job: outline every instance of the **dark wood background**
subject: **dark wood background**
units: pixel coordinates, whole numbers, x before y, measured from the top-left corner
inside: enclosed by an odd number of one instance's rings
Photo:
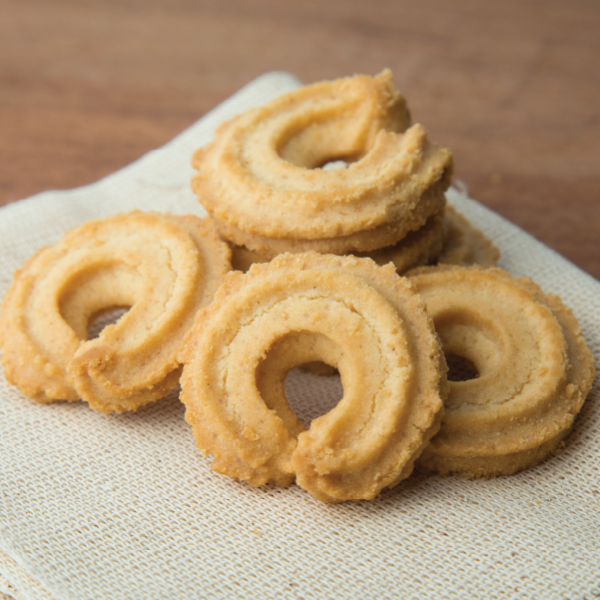
[[[306,0],[291,2],[284,0],[1,0],[0,5],[0,204],[5,204],[46,189],[69,188],[89,183],[123,166],[173,137],[247,82],[267,70],[288,70],[307,83],[357,73],[375,74],[385,67],[392,68],[397,85],[407,98],[415,121],[425,124],[432,138],[454,150],[457,177],[466,184],[472,196],[516,223],[596,277],[600,278],[600,119],[600,3],[596,0]]]

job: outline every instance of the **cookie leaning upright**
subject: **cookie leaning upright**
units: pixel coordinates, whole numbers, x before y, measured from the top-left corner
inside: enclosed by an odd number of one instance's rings
[[[494,268],[442,266],[418,269],[408,274],[416,290],[423,298],[432,317],[450,368],[449,392],[443,426],[419,459],[420,469],[443,473],[453,473],[473,478],[511,474],[538,463],[551,454],[569,433],[591,387],[594,376],[593,357],[586,344],[576,319],[558,296],[546,294],[529,279],[513,277],[504,271]],[[458,378],[453,375],[453,365],[463,363],[463,373]],[[464,373],[465,363],[470,373]]]
[[[6,378],[28,396],[40,402],[84,399],[95,409],[104,412],[131,410],[161,397],[177,386],[181,369],[178,355],[183,339],[199,308],[208,304],[230,265],[230,252],[207,221],[193,217],[135,212],[88,222],[69,232],[57,244],[40,250],[17,272],[0,310],[0,341]],[[117,307],[129,309],[117,322],[104,328],[98,338],[88,340],[88,326],[100,314]]]
[[[255,265],[245,274],[230,272],[211,306],[199,313],[186,345],[181,397],[199,449],[214,456],[213,470],[259,486],[271,482],[286,486],[294,480],[318,499],[328,502],[374,498],[384,487],[393,486],[410,474],[415,460],[438,429],[446,390],[445,362],[424,304],[407,280],[399,277],[391,264],[380,268],[370,259],[305,253],[280,255],[268,264]],[[307,430],[292,412],[285,397],[284,382],[289,370],[313,361],[323,361],[339,370],[345,395],[331,412],[314,419]]]
[[[485,267],[494,267],[498,261],[500,254],[498,248],[476,228],[461,214],[450,205],[447,205],[444,216],[444,223],[445,233],[443,246],[436,259],[437,264],[445,264],[465,266],[472,265],[479,265]]]
[[[309,85],[278,98],[265,106],[239,115],[220,127],[211,143],[197,151],[191,163],[198,171],[191,184],[202,204],[212,216],[221,235],[230,242],[271,258],[278,253],[312,251],[339,254],[371,251],[395,244],[409,233],[422,227],[430,217],[442,212],[452,170],[452,157],[449,151],[428,140],[424,127],[418,123],[412,126],[405,100],[394,87],[390,71],[385,71],[374,78],[362,75]],[[338,158],[350,161],[346,169],[327,170],[319,167]]]

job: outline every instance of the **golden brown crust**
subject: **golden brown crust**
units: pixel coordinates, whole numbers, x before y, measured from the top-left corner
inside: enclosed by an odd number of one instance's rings
[[[187,339],[181,397],[199,449],[214,456],[212,469],[259,486],[271,481],[285,486],[295,480],[317,498],[326,502],[371,498],[410,474],[415,458],[438,427],[445,387],[445,366],[435,334],[423,303],[405,279],[398,277],[392,265],[377,267],[371,260],[308,253],[276,257],[270,264],[254,264],[247,274],[231,272],[218,292],[212,305],[198,314],[195,325]],[[313,360],[322,360],[340,370],[345,395],[335,409],[313,421],[308,431],[289,408],[282,385],[289,370]]]
[[[449,186],[446,179],[438,181],[423,193],[421,197],[422,206],[426,205],[430,207],[421,214],[414,213],[412,220],[391,221],[380,226],[346,235],[330,238],[322,238],[310,240],[298,238],[279,238],[252,234],[227,223],[213,219],[214,226],[222,237],[234,245],[245,247],[249,250],[268,259],[284,253],[318,252],[342,255],[347,254],[364,254],[397,244],[413,232],[426,226],[428,219],[443,211],[445,204],[444,190]]]
[[[409,232],[406,236],[395,245],[389,246],[367,253],[357,253],[358,256],[367,256],[373,259],[377,264],[382,265],[393,263],[398,273],[402,275],[411,269],[421,265],[429,264],[436,260],[442,250],[444,243],[445,209],[431,216],[423,226],[417,230]]]
[[[394,264],[398,273],[402,274],[408,270],[417,266],[430,263],[436,259],[444,245],[444,223],[443,210],[441,212],[431,216],[423,226],[417,230],[411,232],[396,244],[368,252],[355,252],[355,256],[372,258],[380,267],[390,262]],[[251,250],[243,246],[232,245],[232,265],[234,269],[246,272],[252,264],[268,262],[275,256],[270,253],[265,254]]]
[[[513,473],[537,463],[553,452],[569,432],[591,386],[594,375],[593,359],[574,317],[557,296],[545,295],[538,286],[528,279],[516,279],[500,269],[443,266],[411,270],[409,277],[418,293],[422,295],[433,319],[447,358],[457,356],[473,364],[479,376],[463,381],[450,381],[444,421],[438,434],[420,457],[418,463],[422,470],[459,474],[470,478],[491,477]]]
[[[308,251],[343,253],[370,250],[395,243],[411,231],[420,228],[429,216],[440,211],[445,202],[443,191],[448,187],[452,166],[451,152],[428,141],[424,128],[418,124],[408,128],[409,119],[404,100],[394,87],[388,70],[375,77],[358,76],[306,86],[279,98],[265,106],[240,115],[219,128],[212,142],[195,153],[192,164],[199,171],[191,183],[202,204],[218,222],[221,235],[233,243],[264,254],[272,246],[263,239],[276,238],[281,245],[273,253]],[[317,167],[337,157],[355,160],[346,169],[326,170]]]
[[[69,232],[56,245],[40,250],[17,272],[0,311],[0,340],[6,377],[26,395],[40,402],[85,399],[94,409],[105,412],[131,410],[163,396],[177,385],[181,368],[178,356],[183,337],[193,322],[196,311],[207,304],[230,265],[230,251],[208,222],[192,216],[176,216],[136,212],[89,222]],[[97,315],[113,307],[130,308],[116,323],[105,328],[98,337],[87,341],[88,326]]]
[[[448,204],[446,208],[445,221],[445,240],[441,251],[435,261],[440,264],[449,264],[466,266],[475,264],[487,267],[495,266],[500,256],[499,249],[476,228],[460,213],[452,206]]]

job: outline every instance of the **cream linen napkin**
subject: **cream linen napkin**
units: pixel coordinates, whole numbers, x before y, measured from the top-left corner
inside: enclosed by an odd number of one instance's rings
[[[81,402],[41,406],[25,398],[0,376],[0,592],[19,600],[285,598],[321,599],[330,598],[484,598],[579,599],[600,597],[600,413],[597,381],[562,454],[519,475],[474,483],[459,478],[415,476],[374,501],[331,506],[320,503],[297,487],[256,489],[210,472],[209,461],[197,451],[176,393],[133,414],[110,416],[95,413]],[[15,269],[40,246],[57,241],[65,231],[87,220],[135,208],[203,214],[189,187],[191,152],[208,141],[220,121],[298,86],[297,80],[286,73],[271,73],[258,78],[168,144],[95,184],[74,190],[47,192],[0,209],[0,293],[3,297]],[[498,245],[502,253],[500,265],[517,276],[529,275],[548,292],[558,293],[574,311],[597,360],[600,352],[600,284],[516,227],[454,189],[448,193],[449,200]],[[339,382],[302,375],[290,378],[289,393],[299,414],[310,417],[316,403],[340,397]]]

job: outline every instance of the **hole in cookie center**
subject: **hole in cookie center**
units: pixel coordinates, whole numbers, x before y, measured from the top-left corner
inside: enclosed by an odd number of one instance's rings
[[[310,119],[294,119],[279,133],[279,137],[276,141],[276,151],[281,159],[298,167],[306,169],[321,169],[327,165],[327,169],[347,167],[347,163],[360,160],[369,149],[365,146],[369,137],[365,127],[369,127],[364,119],[355,118],[353,111],[341,113],[337,111],[332,112],[327,110],[319,114],[312,114]]]
[[[449,369],[447,375],[449,381],[457,382],[475,379],[479,377],[479,372],[473,363],[469,360],[461,356],[454,354],[447,354],[445,358]]]
[[[323,164],[320,168],[323,170],[329,171],[333,170],[342,169],[348,168],[349,162],[345,160],[339,159],[332,159]]]
[[[257,390],[266,406],[277,413],[290,433],[295,436],[304,429],[300,422],[309,427],[312,420],[331,411],[339,403],[343,396],[343,388],[340,376],[337,372],[337,366],[344,363],[342,349],[325,335],[319,332],[304,330],[291,330],[274,341],[264,356],[257,364],[255,377]],[[326,368],[329,375],[316,373],[323,373]]]
[[[90,320],[88,324],[88,332],[87,339],[90,340],[99,337],[99,336],[103,329],[110,325],[115,323],[128,311],[130,307],[111,307],[94,315]]]
[[[304,367],[291,370],[288,374],[284,383],[286,399],[292,411],[308,426],[313,419],[327,413],[335,407],[343,397],[343,388],[340,376],[336,369],[332,368],[327,374],[316,374]],[[321,363],[313,363],[319,366],[319,370],[327,364]]]
[[[96,263],[90,259],[91,264],[86,260],[64,283],[59,296],[59,309],[62,318],[80,340],[94,339],[107,326],[118,320],[147,293],[147,285],[145,279],[137,269],[127,264],[122,263],[115,259],[103,257],[101,251]]]

